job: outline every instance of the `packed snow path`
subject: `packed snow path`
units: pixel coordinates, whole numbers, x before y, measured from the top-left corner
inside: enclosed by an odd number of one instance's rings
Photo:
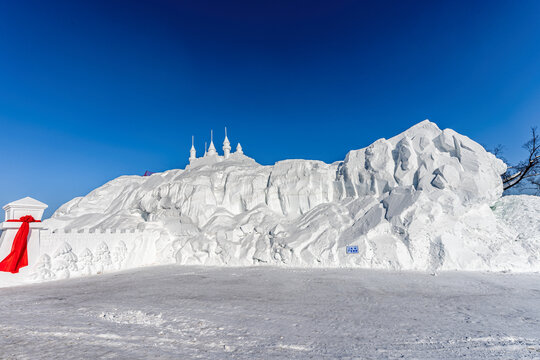
[[[60,358],[65,359],[95,358],[154,359],[333,359],[398,358],[447,359],[540,358],[540,274],[497,274],[453,272],[432,276],[428,274],[351,269],[288,269],[268,267],[229,268],[162,266],[91,277],[2,289],[0,296],[0,359]]]

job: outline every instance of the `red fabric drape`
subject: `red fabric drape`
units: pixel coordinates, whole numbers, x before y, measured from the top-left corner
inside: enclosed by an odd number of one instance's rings
[[[28,215],[16,220],[6,220],[9,222],[22,222],[22,223],[13,241],[11,251],[4,260],[0,261],[0,271],[14,273],[18,273],[19,269],[28,265],[27,244],[29,229],[29,223],[34,222],[40,222],[39,220],[35,220],[32,216]]]

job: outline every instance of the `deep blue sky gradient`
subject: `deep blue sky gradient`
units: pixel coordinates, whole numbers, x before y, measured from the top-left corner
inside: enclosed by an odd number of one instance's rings
[[[193,133],[200,155],[213,127],[217,146],[221,151],[222,129],[227,126],[233,147],[240,140],[247,155],[266,165],[287,158],[318,159],[329,162],[343,159],[348,150],[364,147],[380,137],[390,137],[426,118],[467,135],[489,148],[502,143],[510,161],[522,156],[520,146],[527,138],[530,126],[540,124],[540,1],[296,1],[111,1],[0,1],[0,137],[3,163],[0,179],[0,205],[29,195],[49,204],[52,210],[75,196],[81,196],[116,176],[185,167]]]

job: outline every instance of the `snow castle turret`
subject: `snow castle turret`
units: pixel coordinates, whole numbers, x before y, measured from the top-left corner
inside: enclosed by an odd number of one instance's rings
[[[206,154],[206,156],[213,156],[218,155],[215,147],[213,141],[213,130],[211,130],[211,141],[208,150]]]
[[[225,126],[225,138],[223,144],[224,158],[227,159],[229,158],[231,149],[230,143],[227,136],[227,129]]]
[[[192,136],[192,146],[190,150],[190,155],[189,159],[190,163],[194,161],[196,158],[196,150],[194,146],[194,136]]]
[[[225,137],[223,143],[223,155],[220,155],[217,151],[213,141],[213,132],[211,129],[211,137],[209,145],[205,141],[204,151],[204,155],[200,157],[197,157],[196,150],[194,144],[194,138],[192,135],[192,145],[190,150],[189,163],[190,167],[196,167],[196,166],[212,164],[224,161],[242,161],[250,159],[244,155],[242,147],[239,142],[234,153],[231,152],[232,149],[231,144],[228,138],[227,129],[225,126]]]

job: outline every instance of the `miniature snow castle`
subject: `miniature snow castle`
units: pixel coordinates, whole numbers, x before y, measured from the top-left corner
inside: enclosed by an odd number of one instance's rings
[[[211,130],[211,135],[210,144],[207,149],[205,142],[205,151],[203,157],[197,158],[196,154],[196,150],[194,144],[194,138],[192,135],[192,145],[190,151],[189,162],[191,166],[196,166],[205,164],[209,164],[219,162],[232,158],[236,158],[244,155],[242,147],[238,142],[235,153],[231,153],[231,145],[229,140],[227,136],[227,128],[225,128],[225,138],[223,142],[223,156],[219,155],[213,142],[213,130]]]

